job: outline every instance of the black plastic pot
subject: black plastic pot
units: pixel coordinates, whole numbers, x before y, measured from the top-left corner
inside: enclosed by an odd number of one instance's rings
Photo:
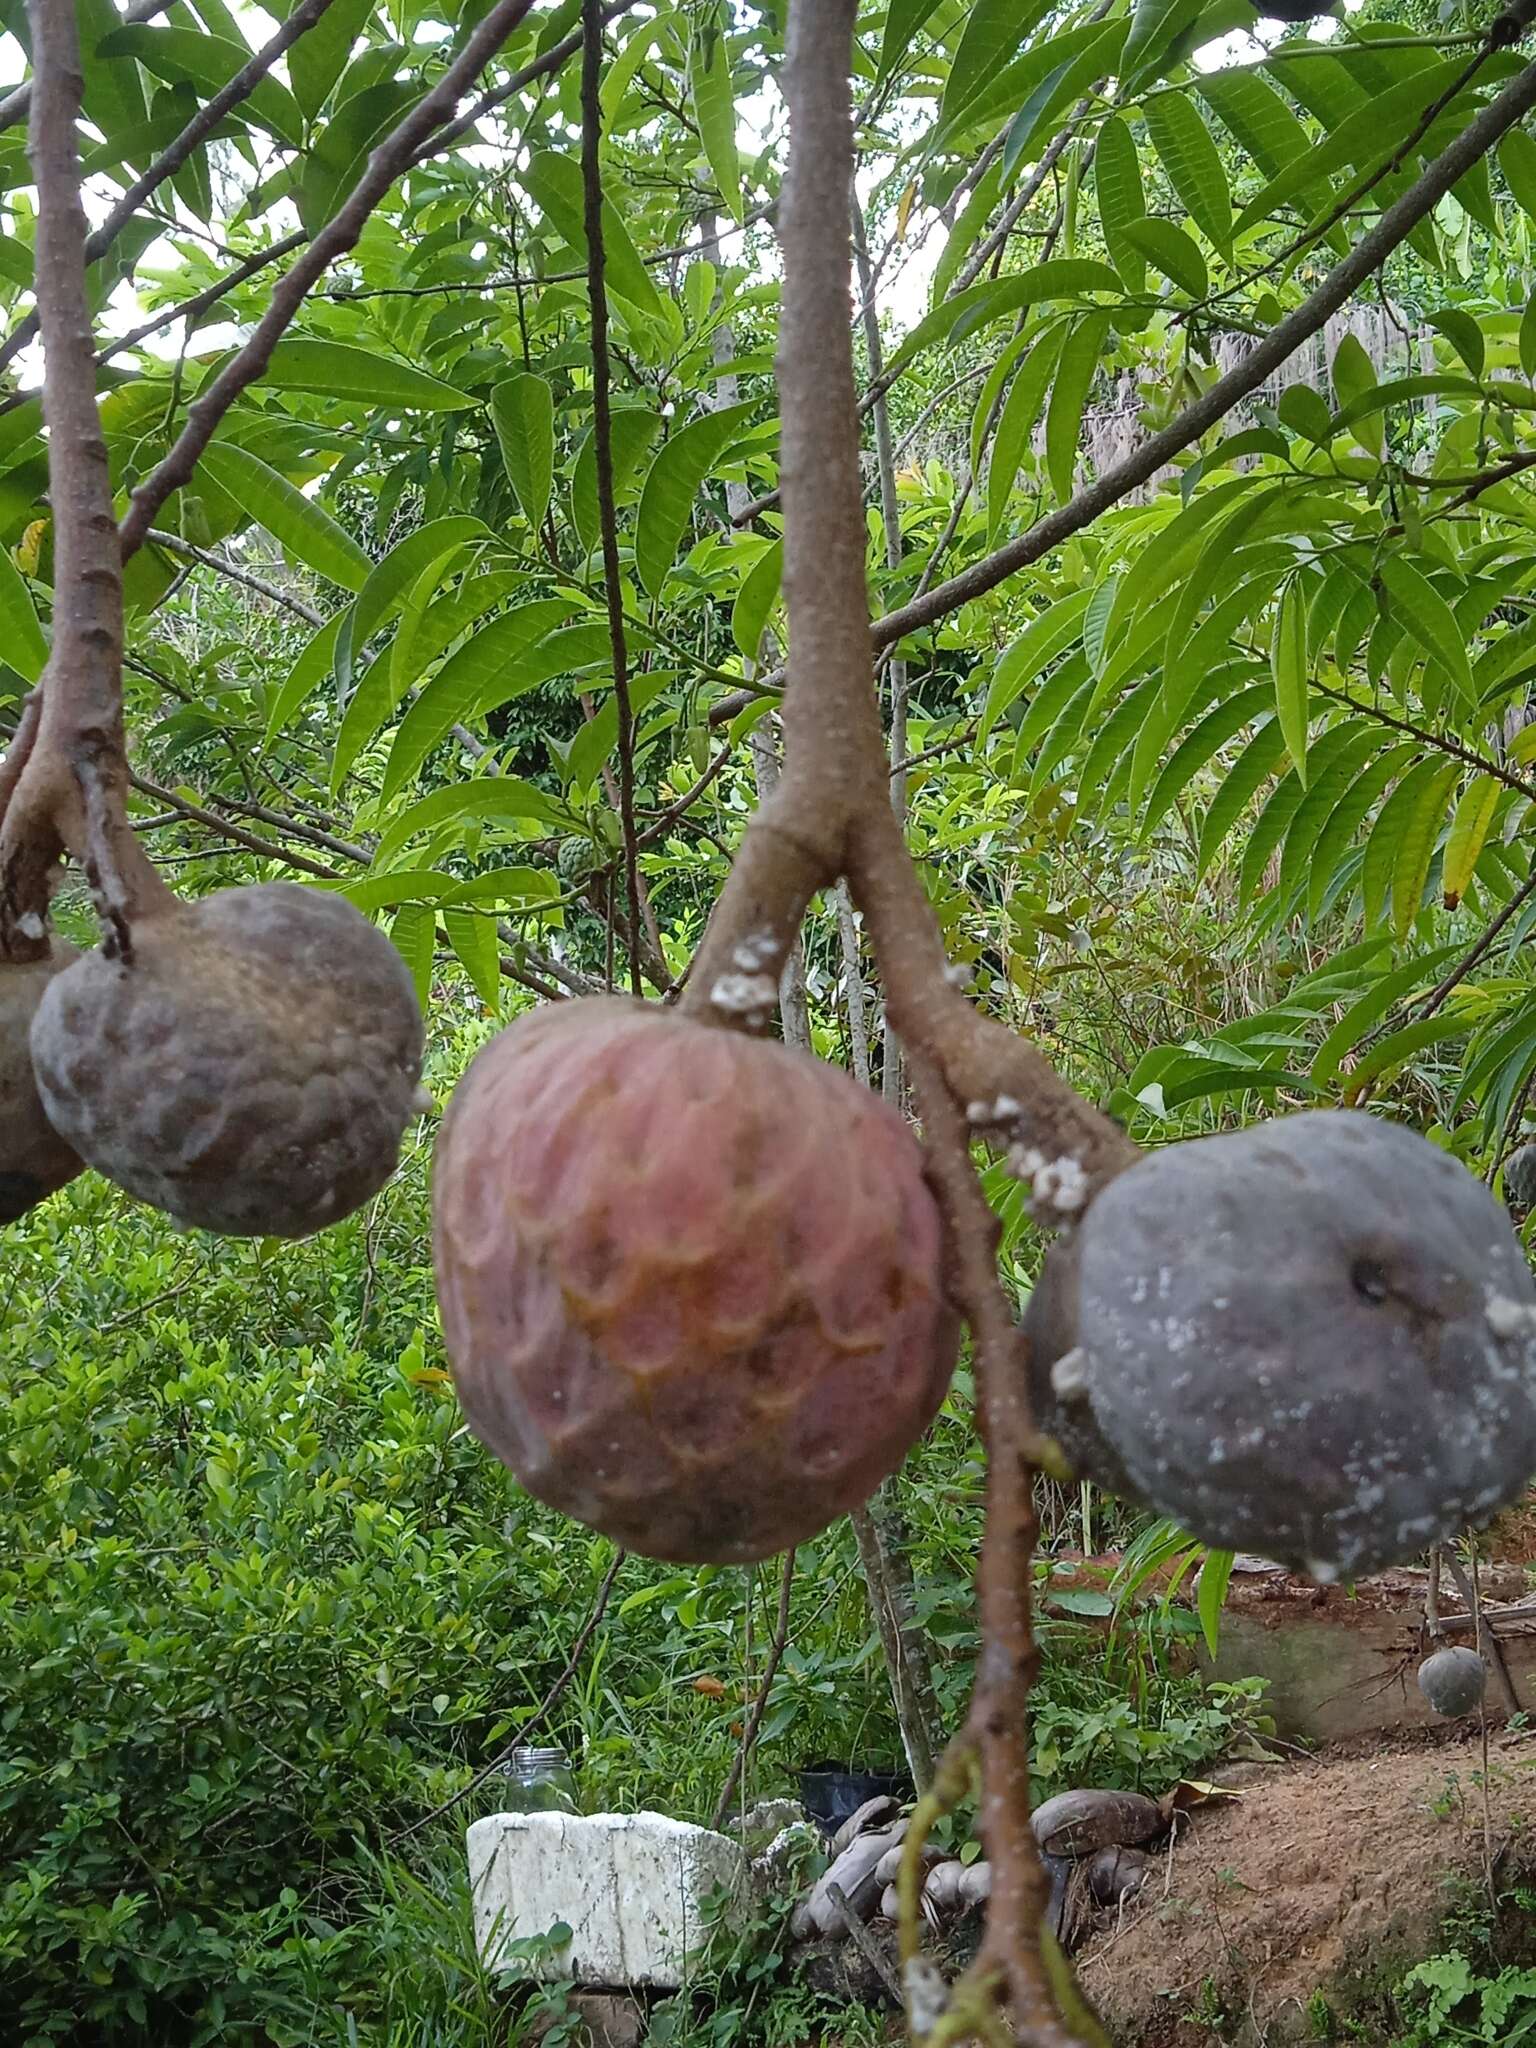
[[[871,1798],[888,1796],[903,1800],[912,1797],[912,1781],[903,1774],[865,1772],[845,1764],[819,1762],[799,1771],[797,1780],[801,1802],[811,1818],[829,1835]]]

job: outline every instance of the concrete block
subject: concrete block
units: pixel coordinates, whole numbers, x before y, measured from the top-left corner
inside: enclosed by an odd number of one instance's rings
[[[491,1815],[474,1822],[466,1832],[477,1946],[487,1967],[519,1967],[528,1975],[589,1985],[676,1989],[686,1982],[714,1922],[706,1912],[706,1901],[721,1890],[745,1898],[747,1858],[740,1845],[721,1835],[657,1814],[579,1816],[537,1813]],[[558,1952],[526,1960],[507,1954],[509,1944],[545,1936],[559,1923],[571,1928],[570,1942]]]

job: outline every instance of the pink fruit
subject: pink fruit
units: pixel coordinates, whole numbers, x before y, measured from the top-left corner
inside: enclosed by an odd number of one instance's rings
[[[748,1039],[621,998],[592,998],[528,1014],[482,1050],[454,1095],[437,1141],[434,1190],[435,1275],[450,1359],[470,1426],[535,1496],[638,1552],[675,1561],[741,1563],[808,1539],[866,1496],[893,1470],[936,1413],[952,1372],[957,1333],[941,1289],[941,1221],[923,1176],[921,1151],[900,1118],[843,1072],[777,1043]]]

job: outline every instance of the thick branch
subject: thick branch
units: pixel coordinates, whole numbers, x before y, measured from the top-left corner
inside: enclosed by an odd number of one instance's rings
[[[19,85],[0,102],[0,132],[26,119],[31,108],[33,88],[29,82]],[[127,9],[122,18],[124,25],[136,25],[147,22],[168,10],[174,0],[135,0],[135,4]]]
[[[312,287],[329,267],[356,244],[371,213],[427,141],[451,116],[469,85],[531,9],[534,0],[497,0],[440,80],[371,153],[365,171],[337,212],[273,289],[265,313],[250,338],[192,403],[183,429],[172,449],[134,494],[120,532],[124,561],[142,544],[164,500],[191,480],[198,460],[236,398],[267,369],[276,346]]]

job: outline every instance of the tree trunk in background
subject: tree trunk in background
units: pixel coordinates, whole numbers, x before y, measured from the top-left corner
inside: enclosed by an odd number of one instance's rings
[[[909,1533],[895,1501],[892,1481],[884,1484],[870,1502],[851,1514],[870,1606],[883,1649],[899,1729],[913,1780],[920,1791],[931,1782],[936,1758],[943,1746],[926,1639],[916,1621],[914,1583],[908,1558]],[[860,1020],[853,1036],[855,1077],[866,1087],[870,1080],[863,979],[858,960],[858,939],[845,889],[838,889],[850,1011],[857,1002]],[[785,1042],[809,1051],[811,1043],[801,945],[790,952],[781,986],[781,1019]],[[777,718],[770,714],[755,726],[750,739],[759,802],[772,792],[780,773]],[[888,420],[883,402],[876,408],[888,557],[901,558]],[[893,663],[892,762],[905,758],[905,663]],[[892,1039],[886,1037],[885,1096],[901,1104],[901,1061]],[[700,222],[701,255],[720,265],[717,217],[706,214]],[[735,355],[734,334],[724,322],[714,332],[715,363],[727,365]],[[716,405],[722,408],[737,402],[737,379],[725,369],[716,380]],[[743,485],[726,484],[728,509],[734,518],[750,497]],[[862,291],[869,265],[862,251],[862,219],[856,213]],[[904,813],[904,776],[892,781],[899,816]]]

